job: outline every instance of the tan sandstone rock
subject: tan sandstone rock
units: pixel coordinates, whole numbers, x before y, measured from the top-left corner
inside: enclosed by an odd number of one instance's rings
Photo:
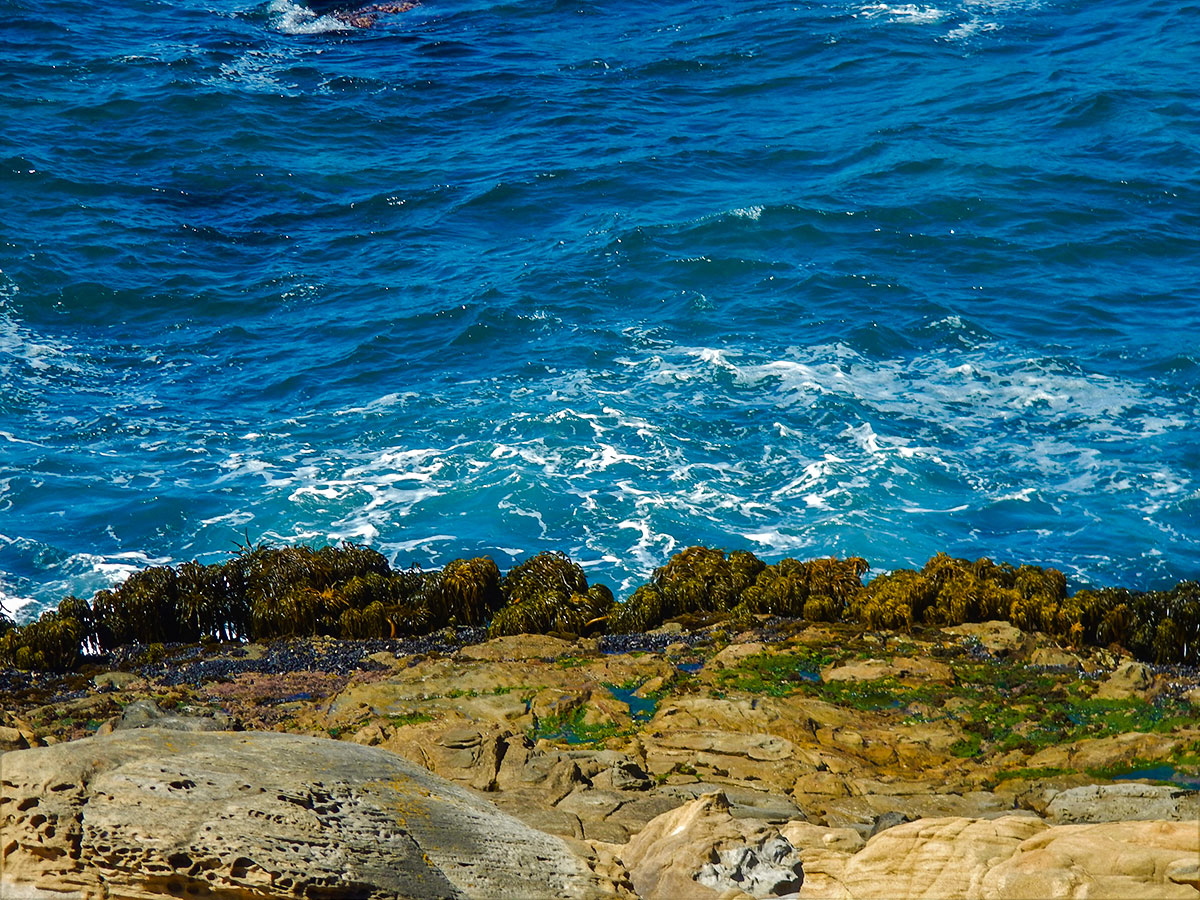
[[[1117,667],[1099,687],[1095,697],[1102,699],[1127,699],[1144,694],[1153,685],[1153,671],[1144,663],[1133,661],[1126,661]]]
[[[828,682],[845,681],[868,681],[891,677],[904,681],[950,684],[954,681],[953,672],[949,666],[943,663],[923,657],[896,657],[890,660],[871,659],[828,668],[822,671],[822,679]]]
[[[1050,801],[1044,814],[1056,824],[1091,823],[1148,820],[1200,820],[1200,793],[1164,785],[1152,785],[1131,782],[1117,784],[1080,786],[1057,792]]]
[[[501,660],[554,659],[572,652],[575,645],[568,641],[546,635],[515,635],[496,638],[480,644],[466,646],[458,651],[458,656],[465,659],[497,661]]]
[[[822,836],[813,826],[786,826],[783,833],[800,847],[805,878],[798,900],[969,900],[1083,900],[1195,900],[1200,878],[1200,822],[1118,822],[1102,824],[1050,826],[1037,818],[1010,816],[988,820],[961,818],[926,819],[896,826],[871,838],[863,849],[852,854],[853,845]],[[814,836],[825,846],[815,848]]]
[[[977,896],[984,877],[993,866],[1015,853],[1021,842],[1046,829],[1046,825],[1035,818],[1010,816],[988,820],[957,818],[924,819],[891,828],[874,836],[861,851],[846,860],[841,872],[827,870],[821,882],[805,885],[800,894],[801,899],[831,896],[858,898],[924,898],[940,900]]]
[[[1094,900],[1192,900],[1199,896],[1197,864],[1200,859],[1200,821],[1178,822],[1127,822],[1053,827],[1021,843],[1016,853],[991,868],[981,883],[978,895],[985,900],[1004,900],[1035,897],[1050,900],[1085,897]]]
[[[350,743],[275,733],[194,733],[145,728],[4,755],[0,811],[5,896],[30,888],[125,899],[214,894],[230,898],[316,896],[329,898],[574,897],[611,896],[617,887],[598,877],[562,840],[533,830],[480,799],[386,751]]]
[[[793,892],[799,885],[800,860],[792,845],[775,828],[759,820],[734,818],[724,793],[712,792],[652,820],[620,852],[638,895],[646,900],[706,900],[740,895],[767,897]]]
[[[1021,658],[1031,653],[1035,645],[1034,637],[1023,632],[1007,621],[995,620],[981,623],[967,623],[942,629],[948,633],[956,636],[977,639],[984,649],[996,656]]]

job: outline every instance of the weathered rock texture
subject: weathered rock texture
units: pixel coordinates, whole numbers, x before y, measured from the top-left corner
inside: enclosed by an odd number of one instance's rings
[[[194,733],[145,728],[1,756],[0,823],[4,894],[64,891],[93,897],[150,898],[164,895],[238,897],[297,896],[335,898],[595,897],[615,893],[561,839],[533,830],[465,791],[384,750],[349,743],[276,733]]]
[[[1131,820],[1200,820],[1200,793],[1161,785],[1148,785],[1137,783],[1090,785],[1064,790],[1053,797],[1046,810],[1046,816],[1056,824],[1093,823]]]
[[[735,890],[754,897],[778,896],[798,890],[802,879],[799,854],[774,826],[760,820],[734,818],[726,795],[715,791],[655,818],[625,846],[620,855],[639,895],[647,900],[663,900],[717,898],[726,890]]]
[[[930,900],[998,900],[1080,898],[1119,900],[1196,900],[1200,874],[1196,871],[1200,852],[1200,822],[1118,822],[1101,824],[1050,826],[1036,818],[1012,816],[989,820],[957,818],[927,819],[894,827],[872,838],[863,849],[854,855],[829,849],[808,848],[801,853],[805,879],[799,897],[803,900],[871,900],[887,898],[926,898]]]
[[[1200,886],[1200,821],[1121,822],[1055,826],[1028,814],[987,819],[956,817],[930,818],[893,826],[864,843],[855,830],[794,821],[778,829],[766,822],[735,818],[722,794],[709,794],[654,819],[619,852],[640,895],[651,900],[787,896],[803,900],[1045,900],[1088,898],[1114,900],[1196,900]]]

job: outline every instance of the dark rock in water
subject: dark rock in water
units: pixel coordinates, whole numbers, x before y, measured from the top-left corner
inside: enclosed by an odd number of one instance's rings
[[[408,0],[399,0],[399,2],[388,2],[372,3],[359,6],[333,0],[309,0],[308,7],[320,15],[328,15],[355,28],[364,28],[373,26],[381,16],[405,13],[419,4]]]

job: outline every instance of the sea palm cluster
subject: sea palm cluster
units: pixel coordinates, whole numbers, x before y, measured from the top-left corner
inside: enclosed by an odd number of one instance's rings
[[[1026,630],[1044,632],[1069,645],[1119,645],[1148,662],[1197,664],[1200,660],[1200,583],[1187,580],[1166,591],[1139,592],[1118,588],[1084,589],[1070,595],[1064,574],[1051,568],[934,556],[920,570],[900,569],[863,583],[869,564],[862,558],[785,559],[770,566],[750,552],[691,546],[671,558],[620,604],[605,585],[590,584],[582,567],[560,552],[542,552],[517,565],[504,576],[491,558],[458,559],[438,571],[394,570],[379,552],[354,544],[323,548],[244,546],[226,564],[149,567],[88,601],[71,596],[27,626],[16,626],[0,614],[0,663],[23,669],[68,670],[76,667],[89,647],[105,651],[127,644],[268,639],[320,635],[349,638],[383,638],[426,634],[448,626],[487,626],[492,636],[528,633],[575,635],[648,631],[671,619],[724,618],[741,627],[763,614],[828,622],[857,622],[870,629],[906,629],[1000,619]]]
[[[488,631],[494,636],[528,633],[557,633],[581,635],[601,624],[614,605],[614,597],[608,588],[599,584],[590,586],[581,567],[562,553],[542,552],[513,568],[504,580],[502,588],[506,604],[495,614]]]

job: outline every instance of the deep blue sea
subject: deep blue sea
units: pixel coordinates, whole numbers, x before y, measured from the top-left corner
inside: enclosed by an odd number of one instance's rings
[[[402,567],[488,553],[504,568],[541,549],[564,549],[621,596],[676,550],[698,542],[765,557],[861,554],[880,572],[945,552],[1060,566],[1074,583],[1154,588],[1200,573],[1200,5],[1161,0],[696,2],[692,0],[433,0],[359,30],[292,0],[115,0],[101,4],[0,0],[0,601],[26,615],[73,591],[85,596],[146,564],[223,560],[238,542],[365,542]]]

